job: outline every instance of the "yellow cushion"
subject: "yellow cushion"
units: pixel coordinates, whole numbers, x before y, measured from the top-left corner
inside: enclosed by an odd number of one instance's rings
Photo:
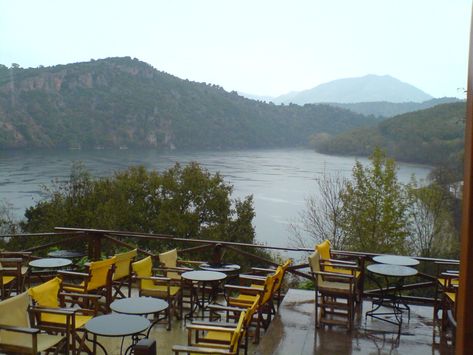
[[[211,343],[217,341],[221,341],[230,343],[232,336],[232,332],[231,332],[208,331],[205,336],[203,340],[199,342],[199,345],[203,343],[206,343],[207,341]]]
[[[447,281],[446,282],[446,278],[439,278],[437,279],[439,283],[443,286],[445,286]],[[451,280],[451,284],[454,285],[459,285],[459,279],[455,279],[455,278]]]
[[[144,288],[142,286],[141,290],[144,294],[149,295],[153,294],[160,295],[167,295],[167,286],[161,285],[156,285],[152,285]],[[180,287],[176,286],[170,286],[169,291],[171,296],[173,296],[179,292],[180,291]]]
[[[147,257],[142,259],[138,261],[133,263],[132,266],[133,272],[139,277],[151,277],[152,275],[152,267],[153,267],[151,255]],[[152,280],[140,280],[140,284],[142,289],[147,288],[151,288],[155,285],[154,284]]]
[[[124,253],[116,254],[115,257],[116,258],[115,269],[113,276],[113,280],[118,280],[130,275],[130,265],[133,258],[137,256],[137,249],[135,249]]]
[[[61,279],[55,276],[55,278],[40,285],[29,289],[28,292],[38,306],[48,308],[59,308],[58,294],[60,289]]]
[[[94,262],[90,262],[89,271],[91,276],[89,281],[87,285],[87,291],[94,290],[106,286],[107,282],[107,276],[110,269],[115,262],[117,260],[113,257],[108,259]]]
[[[13,281],[15,278],[15,276],[4,276],[2,279],[3,285],[6,285]]]
[[[42,313],[41,316],[41,321],[44,322],[60,324],[66,324],[67,320],[66,315],[56,314],[46,313]],[[76,315],[75,318],[75,327],[76,329],[80,328],[91,319],[93,318],[92,316],[82,315]]]
[[[329,272],[341,273],[343,274],[352,275],[352,270],[350,269],[344,269],[336,268],[329,266],[325,266],[324,271]],[[359,278],[361,274],[361,271],[356,271],[355,269],[354,274],[355,278]]]
[[[456,297],[456,293],[454,292],[445,292],[445,294],[451,301],[455,303]]]
[[[319,253],[320,254],[320,258],[325,259],[329,259],[331,258],[330,253],[330,242],[329,240],[325,240],[325,241],[317,245],[316,244],[316,249]]]

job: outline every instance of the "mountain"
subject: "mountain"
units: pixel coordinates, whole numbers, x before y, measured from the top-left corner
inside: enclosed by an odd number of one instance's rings
[[[460,102],[440,105],[427,109],[396,116],[385,120],[372,127],[355,129],[332,137],[325,135],[314,141],[315,149],[321,153],[366,156],[372,153],[373,149],[377,146],[385,150],[389,156],[401,161],[438,165],[459,159],[463,151],[464,143],[464,127],[466,112],[466,102]]]
[[[205,149],[296,146],[306,144],[311,135],[319,133],[334,134],[372,123],[376,120],[341,108],[324,105],[280,106],[246,99],[233,92],[227,92],[219,86],[188,81],[157,70],[148,64],[128,57],[122,57],[48,67],[22,69],[17,66],[0,66],[0,149],[41,147],[49,148],[140,147],[155,147],[161,149]]]
[[[438,98],[425,101],[420,103],[416,102],[395,103],[391,102],[371,102],[349,103],[327,103],[330,105],[343,108],[365,115],[373,115],[380,118],[384,118],[391,117],[405,113],[425,109],[447,103],[460,102],[460,99],[452,97],[445,97],[443,98]]]
[[[272,101],[277,104],[282,103],[286,104],[291,103],[302,105],[309,103],[348,103],[371,102],[384,101],[397,103],[400,102],[421,102],[432,99],[432,96],[411,85],[401,81],[388,75],[381,76],[375,75],[367,75],[362,77],[340,79],[319,85],[311,89],[295,93],[291,93],[277,97]]]
[[[273,102],[271,101],[275,98],[271,96],[257,95],[242,92],[238,92],[239,95],[252,100],[259,101],[268,102],[266,103]]]

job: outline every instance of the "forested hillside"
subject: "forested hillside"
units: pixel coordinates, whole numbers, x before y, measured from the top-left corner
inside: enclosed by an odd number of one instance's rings
[[[317,150],[324,153],[369,156],[375,147],[380,147],[397,160],[438,165],[443,164],[451,160],[457,160],[463,151],[464,139],[464,123],[466,106],[465,102],[440,105],[429,109],[404,114],[385,120],[370,128],[356,129],[331,137],[325,137],[314,142]]]
[[[159,71],[139,60],[123,57],[50,67],[23,69],[14,64],[11,68],[0,66],[0,148],[19,148],[42,147],[48,148],[151,147],[166,149],[207,149],[306,145],[311,135],[322,132],[334,134],[375,122],[374,118],[360,115],[347,110],[326,105],[280,106],[246,99],[234,92],[230,93],[215,85],[187,81]]]

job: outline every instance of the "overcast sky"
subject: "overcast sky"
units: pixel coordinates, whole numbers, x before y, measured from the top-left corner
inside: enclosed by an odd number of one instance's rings
[[[116,56],[132,56],[149,63],[157,69],[191,80],[218,84],[229,90],[235,90],[251,94],[276,96],[291,91],[307,89],[331,80],[369,74],[390,75],[414,85],[435,97],[450,96],[464,97],[463,90],[466,86],[468,42],[472,0],[292,0],[282,1],[244,0],[228,1],[222,0],[115,1],[96,0],[64,1],[44,1],[0,0],[0,63],[9,66],[14,62],[26,67],[48,66]]]

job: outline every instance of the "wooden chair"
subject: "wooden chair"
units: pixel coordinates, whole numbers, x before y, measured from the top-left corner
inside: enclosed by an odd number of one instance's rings
[[[188,331],[188,346],[174,345],[172,350],[175,355],[182,353],[193,354],[216,354],[237,355],[239,351],[239,346],[244,333],[244,324],[246,315],[246,311],[241,311],[238,322],[235,327],[231,328],[218,326],[206,325],[194,325],[192,324],[186,327]],[[193,342],[192,332],[205,332],[208,334],[201,337],[197,336],[198,342]],[[210,332],[212,339],[207,336]],[[215,338],[222,339],[217,342]]]
[[[131,296],[132,280],[132,269],[131,265],[137,255],[137,249],[133,249],[133,250],[115,255],[115,268],[112,279],[112,283],[114,291],[114,293],[112,297],[113,299],[129,297]],[[126,286],[128,291],[126,296],[121,290],[122,286]]]
[[[279,266],[276,272],[266,277],[263,288],[247,286],[229,285],[224,285],[226,301],[228,306],[246,309],[250,308],[252,306],[259,295],[260,299],[257,312],[256,323],[256,328],[254,342],[259,343],[261,327],[266,330],[270,324],[273,314],[272,300],[274,295],[275,285],[280,277],[282,277],[282,270]],[[238,294],[234,296],[231,295],[232,292],[238,292]]]
[[[435,262],[436,269],[435,286],[435,298],[433,310],[433,320],[439,320],[439,310],[443,310],[445,294],[446,290],[451,292],[453,286],[458,286],[459,282],[458,276],[459,262],[457,261],[447,262]],[[448,287],[447,283],[451,283],[452,284]]]
[[[97,315],[99,295],[60,293],[62,279],[57,277],[37,286],[31,288],[27,291],[32,300],[32,306],[31,311],[35,317],[37,327],[50,333],[57,334],[57,333],[66,334],[66,338],[68,346],[73,354],[80,353],[80,349],[84,348],[87,352],[91,352],[85,345],[85,333],[83,326],[91,319]],[[88,303],[94,306],[90,309],[78,308],[64,308],[72,296],[75,303],[76,298],[86,298],[91,301]],[[79,332],[84,332],[81,338]]]
[[[23,288],[22,267],[22,258],[0,258],[0,295],[1,299],[5,299],[14,293],[16,294],[20,294]]]
[[[20,251],[16,252],[12,251],[2,251],[0,254],[0,258],[21,258],[22,262],[21,263],[21,283],[19,284],[20,288],[19,292],[23,292],[29,283],[29,277],[31,273],[31,269],[29,263],[31,260],[32,253],[30,252]]]
[[[256,287],[262,289],[267,276],[272,274],[277,273],[278,269],[262,268],[253,267],[251,270],[251,274],[243,274],[239,275],[240,282],[251,282],[251,287]],[[274,314],[276,311],[275,304],[278,309],[285,295],[281,293],[284,278],[287,270],[292,264],[292,259],[288,259],[282,264],[277,267],[283,272],[278,273],[278,277],[275,282],[273,293],[273,312]]]
[[[47,334],[35,327],[33,323],[28,311],[30,300],[27,292],[25,292],[0,302],[0,353],[7,353],[37,354],[55,348],[55,354],[67,346],[66,337],[59,335],[53,335]]]
[[[442,287],[443,291],[442,298],[442,315],[441,324],[442,334],[446,334],[445,333],[449,325],[453,326],[454,330],[456,329],[456,304],[457,293],[459,285],[459,274],[455,272],[443,272],[440,276],[443,280]],[[453,337],[456,331],[453,331]]]
[[[61,284],[61,292],[68,292],[82,295],[85,294],[94,294],[102,296],[105,301],[99,304],[99,308],[102,313],[110,313],[110,304],[112,301],[112,280],[116,259],[113,257],[108,259],[99,261],[91,262],[88,267],[88,272],[86,273],[67,271],[59,271],[58,274],[61,278],[63,280]],[[89,309],[90,305],[87,299],[82,300],[86,303],[81,302],[77,297],[77,304],[84,308]],[[79,284],[70,283],[64,282],[66,278],[80,279],[84,280]]]
[[[152,257],[149,256],[145,258],[133,263],[132,268],[135,275],[138,280],[139,292],[139,296],[147,296],[159,298],[166,300],[168,302],[169,306],[167,310],[168,325],[167,330],[171,329],[172,310],[178,319],[182,319],[182,294],[181,281],[170,279],[172,278],[161,276],[155,276],[156,269],[153,269]]]
[[[329,240],[325,240],[324,242],[316,245],[315,250],[320,254],[320,262],[323,267],[322,271],[340,273],[342,274],[353,275],[355,279],[355,284],[357,292],[356,302],[361,303],[364,290],[364,263],[365,259],[363,257],[353,256],[346,256],[342,259],[336,257],[331,251],[331,244]],[[334,263],[337,265],[330,265]]]
[[[315,285],[315,325],[319,328],[319,324],[324,325],[344,325],[350,330],[352,329],[355,311],[356,289],[356,278],[354,274],[322,271],[320,261],[321,260],[318,250],[309,256],[309,264]],[[340,270],[344,267],[343,264],[337,264],[333,262],[331,264],[334,270]],[[339,320],[340,316],[347,320]],[[338,317],[335,320],[333,316]]]

